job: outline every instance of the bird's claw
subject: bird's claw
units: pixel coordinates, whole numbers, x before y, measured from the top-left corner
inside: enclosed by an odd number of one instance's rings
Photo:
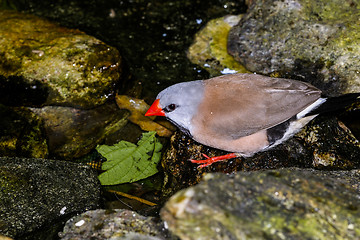
[[[197,164],[201,164],[196,168],[202,168],[210,165],[214,163],[219,161],[223,161],[229,159],[237,157],[235,153],[231,153],[226,155],[212,157],[208,157],[206,154],[202,153],[203,157],[204,157],[207,159],[199,160],[190,159],[191,162]]]
[[[197,164],[201,164],[196,168],[202,168],[210,165],[214,162],[212,158],[208,157],[206,154],[202,153],[203,157],[207,158],[203,160],[198,160],[190,159],[191,162]]]

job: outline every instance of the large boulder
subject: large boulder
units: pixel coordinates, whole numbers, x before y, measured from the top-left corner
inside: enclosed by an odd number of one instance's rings
[[[250,71],[265,74],[275,73],[284,76],[301,79],[311,82],[329,95],[337,95],[341,93],[360,92],[360,18],[359,1],[323,0],[316,1],[304,0],[285,0],[281,1],[265,0],[252,1],[247,13],[243,17],[239,24],[231,29],[228,38],[228,50],[230,54]]]
[[[27,235],[43,227],[49,227],[55,224],[61,224],[61,220],[74,214],[99,207],[100,203],[100,182],[98,181],[96,172],[88,166],[61,161],[38,159],[10,158],[0,157],[0,230],[0,234],[16,238],[22,240],[21,236]]]
[[[1,79],[0,102],[9,105],[14,105],[13,96],[23,92],[31,94],[25,103],[33,105],[58,105],[82,108],[91,108],[105,103],[114,89],[114,84],[119,80],[121,69],[121,58],[117,49],[108,45],[101,41],[78,30],[65,28],[41,18],[29,14],[25,14],[14,11],[4,10],[0,12],[0,73]],[[22,100],[17,100],[20,105]]]
[[[162,219],[167,223],[171,232],[183,239],[193,240],[212,239],[321,239],[325,240],[332,239],[360,239],[360,231],[358,227],[360,223],[360,206],[359,193],[344,180],[349,173],[347,171],[330,174],[319,171],[301,169],[283,169],[277,170],[250,172],[242,172],[232,175],[227,175],[218,173],[206,175],[204,182],[176,193],[165,205],[161,212]],[[354,180],[359,178],[359,171],[354,169],[353,174]]]

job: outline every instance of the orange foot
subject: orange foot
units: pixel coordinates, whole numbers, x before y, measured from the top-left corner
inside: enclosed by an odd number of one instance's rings
[[[213,157],[209,157],[205,154],[202,153],[202,155],[207,159],[201,160],[192,160],[194,159],[189,160],[193,163],[200,164],[202,164],[198,166],[198,168],[202,168],[210,165],[215,162],[227,160],[233,158],[237,157],[239,156],[235,153],[232,153],[220,156]]]

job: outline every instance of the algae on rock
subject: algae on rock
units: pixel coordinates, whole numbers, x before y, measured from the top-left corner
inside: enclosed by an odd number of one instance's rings
[[[302,0],[287,0],[283,1],[259,0],[252,3],[248,11],[237,25],[230,30],[228,45],[229,53],[238,61],[251,71],[266,74],[277,72],[281,75],[294,78],[303,79],[322,89],[327,95],[338,95],[339,93],[360,92],[360,14],[359,1],[323,0],[318,1]]]
[[[161,212],[162,219],[168,224],[170,230],[182,239],[196,240],[209,239],[318,239],[326,240],[331,239],[358,239],[360,235],[360,213],[359,209],[360,203],[357,192],[344,181],[326,176],[322,173],[314,170],[288,169],[251,172],[240,172],[234,175],[214,174],[205,175],[205,181],[197,185],[181,191],[174,195],[165,205]]]
[[[105,103],[114,90],[114,84],[120,79],[121,65],[121,58],[117,49],[106,44],[101,41],[78,30],[68,29],[35,16],[8,10],[1,10],[0,15],[0,75],[10,79],[15,76],[30,88],[36,84],[41,83],[43,88],[47,88],[47,94],[43,102],[36,104],[41,105],[58,105],[82,108],[91,108]],[[17,92],[3,92],[13,96]]]

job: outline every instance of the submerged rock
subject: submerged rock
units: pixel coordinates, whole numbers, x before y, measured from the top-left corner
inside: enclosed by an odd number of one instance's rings
[[[97,178],[97,174],[90,167],[68,162],[43,159],[33,159],[11,158],[0,157],[0,234],[22,240],[22,236],[30,234],[40,228],[49,227],[55,224],[61,224],[61,220],[78,212],[81,212],[98,207],[100,202],[100,184]]]
[[[162,219],[167,223],[171,232],[183,239],[280,239],[356,239],[360,237],[360,205],[359,194],[344,181],[323,176],[314,170],[284,169],[254,172],[240,173],[232,175],[216,174],[209,174],[205,176],[205,181],[196,186],[181,191],[174,195],[166,204],[161,212]]]
[[[317,1],[297,0],[274,1],[270,0],[258,0],[253,2],[239,24],[230,30],[228,41],[228,50],[230,54],[250,71],[265,74],[276,73],[281,76],[309,81],[329,95],[338,95],[339,93],[360,92],[360,25],[359,19],[360,13],[358,1],[324,0]]]
[[[31,106],[54,105],[70,106],[80,108],[91,108],[105,103],[114,90],[114,84],[120,79],[121,65],[121,58],[117,49],[106,44],[101,41],[78,30],[68,29],[35,16],[8,10],[1,10],[0,15],[0,82],[2,87],[0,91],[0,102],[6,105],[27,104]],[[18,100],[14,101],[13,96],[17,96],[17,91],[27,97],[27,101]]]
[[[152,217],[148,217],[142,216],[135,212],[121,209],[109,210],[97,209],[99,210],[89,211],[77,216],[67,221],[63,231],[60,235],[62,240],[79,239],[90,239],[94,238],[99,239],[110,239],[125,240],[129,239],[148,240],[165,240],[178,239],[171,236],[165,228],[162,222]]]

